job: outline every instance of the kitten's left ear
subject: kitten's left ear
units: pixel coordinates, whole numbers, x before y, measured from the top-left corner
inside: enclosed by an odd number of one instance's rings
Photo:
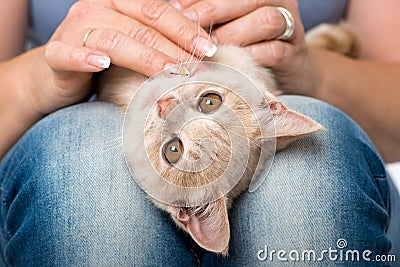
[[[308,136],[315,133],[325,130],[323,126],[312,119],[306,116],[294,111],[289,109],[280,102],[276,100],[273,100],[268,103],[274,119],[277,142],[276,146],[278,150],[284,148],[291,142],[297,139]]]
[[[228,247],[230,236],[229,224],[226,203],[224,198],[220,198],[213,202],[209,203],[205,211],[197,213],[189,214],[184,210],[178,208],[176,215],[172,215],[176,222],[189,233],[199,246],[209,251],[226,255],[228,251]]]

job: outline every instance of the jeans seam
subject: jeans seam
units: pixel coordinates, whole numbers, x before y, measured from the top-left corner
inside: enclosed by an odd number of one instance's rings
[[[197,264],[198,267],[202,266],[201,265],[201,260],[199,255],[191,248],[189,249],[191,253],[195,256]]]

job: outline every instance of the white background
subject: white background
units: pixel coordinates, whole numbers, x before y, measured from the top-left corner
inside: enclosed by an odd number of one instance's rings
[[[389,172],[392,178],[392,179],[396,185],[400,192],[400,162],[396,162],[398,163],[387,164],[387,169]]]

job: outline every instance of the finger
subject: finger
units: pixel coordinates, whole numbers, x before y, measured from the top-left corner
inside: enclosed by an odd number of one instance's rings
[[[175,65],[177,63],[174,59],[155,49],[145,45],[116,30],[99,28],[92,32],[86,42],[87,46],[104,52],[109,55],[113,62],[113,64],[130,69],[137,72],[150,76],[155,74],[171,65]]]
[[[201,0],[173,0],[169,1],[170,6],[171,5],[175,8],[180,11],[200,1]]]
[[[77,25],[77,31],[66,31],[59,37],[62,41],[71,43],[77,45],[82,44],[83,37],[90,29],[99,28],[107,28],[114,29],[123,33],[131,38],[148,46],[158,50],[167,55],[180,61],[186,61],[190,58],[190,54],[187,53],[177,45],[155,30],[129,17],[108,8],[106,8],[100,5],[93,5],[83,2],[77,2],[69,12],[69,16],[73,18],[89,18],[85,20],[77,20],[80,25]],[[92,25],[91,28],[82,28],[82,24]],[[88,16],[88,12],[94,13]]]
[[[215,54],[217,48],[212,42],[208,33],[203,29],[189,20],[168,3],[161,0],[155,0],[151,1],[145,0],[138,0],[134,3],[130,0],[122,0],[115,3],[116,10],[124,14],[136,19],[142,23],[156,30],[173,42],[190,53],[193,53],[198,56],[205,56],[210,57]]]
[[[106,53],[88,48],[86,47],[69,45],[59,41],[54,41],[47,44],[45,51],[45,58],[48,64],[54,71],[63,72],[98,72],[104,70],[110,66],[110,59]]]
[[[250,13],[224,25],[215,30],[213,34],[218,41],[218,44],[231,44],[233,45],[244,46],[266,40],[271,40],[276,38],[284,32],[286,25],[285,21],[281,13],[276,8],[268,6],[265,6],[257,9]],[[257,24],[257,28],[253,26]]]
[[[197,1],[191,5],[186,7],[182,12],[189,18],[196,18],[199,20],[202,27],[208,27],[214,24],[218,24],[227,22],[234,19],[245,15],[261,7],[266,6],[280,6],[285,8],[291,11],[297,11],[297,2],[294,0],[259,0],[254,1],[232,0],[221,0],[217,1],[213,0],[203,0]]]
[[[293,55],[294,46],[289,43],[278,40],[271,40],[273,41],[268,41],[246,46],[246,48],[258,64],[267,67],[272,67],[281,64]]]

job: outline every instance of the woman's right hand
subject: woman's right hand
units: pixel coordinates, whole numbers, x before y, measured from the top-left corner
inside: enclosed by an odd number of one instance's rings
[[[197,25],[189,20],[169,4],[161,0],[95,0],[82,0],[75,3],[48,43],[43,48],[45,53],[38,53],[38,57],[31,63],[31,72],[32,98],[36,109],[43,115],[83,100],[90,95],[92,75],[108,67],[110,59],[113,64],[133,70],[141,73],[150,76],[169,66],[189,59],[192,53],[199,57],[215,49],[207,33]]]

